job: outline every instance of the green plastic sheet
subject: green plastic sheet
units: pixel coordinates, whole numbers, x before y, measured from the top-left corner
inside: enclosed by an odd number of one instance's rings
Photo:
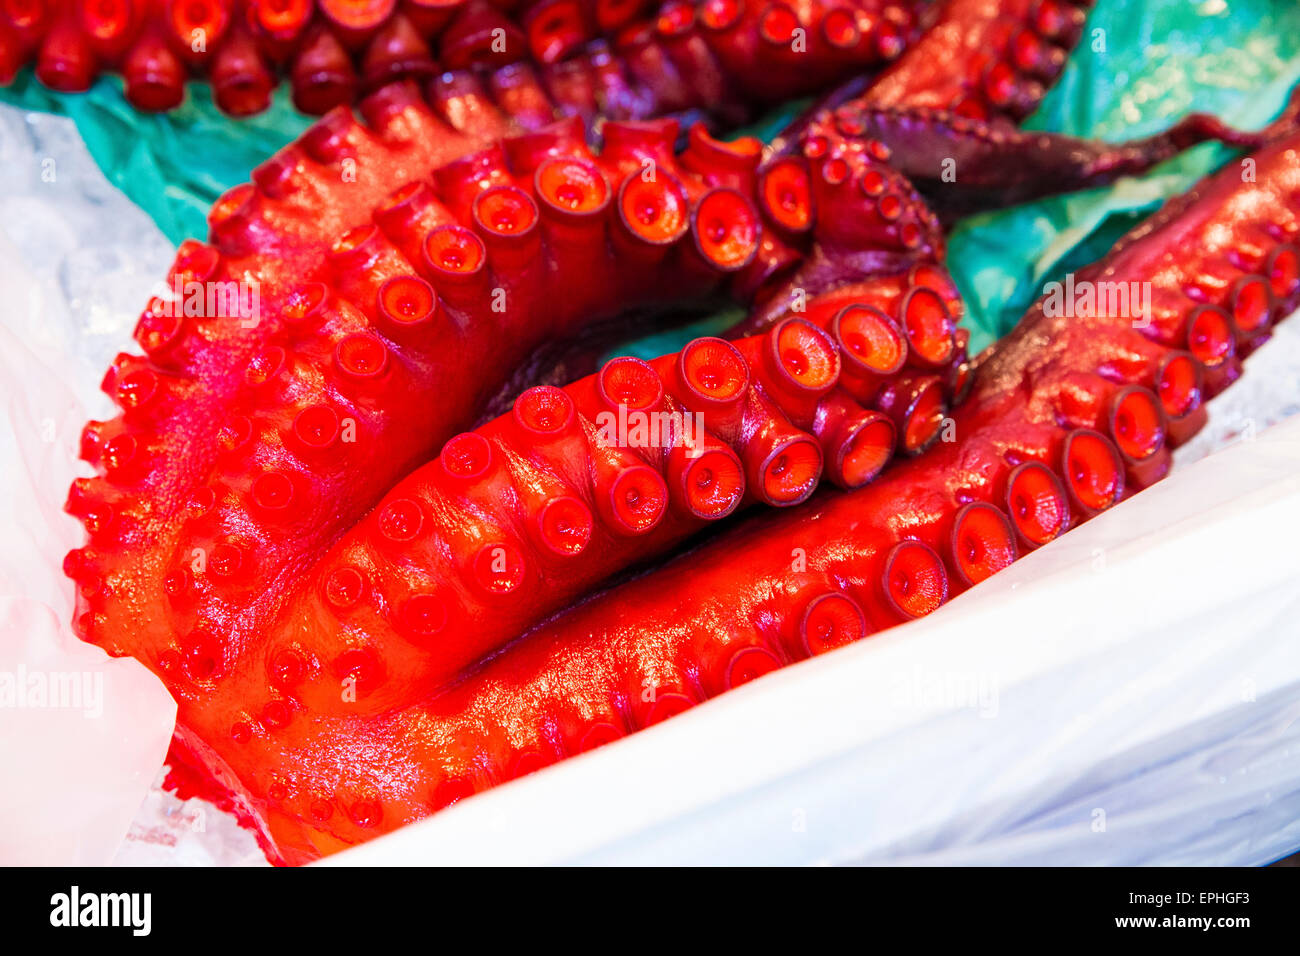
[[[1300,4],[1285,0],[1099,0],[1061,78],[1026,127],[1118,141],[1155,133],[1192,110],[1210,111],[1241,127],[1258,128],[1279,112],[1291,87],[1300,81]],[[221,193],[247,179],[252,168],[301,133],[312,120],[295,111],[282,87],[268,113],[237,121],[219,113],[205,84],[192,83],[183,107],[164,116],[138,114],[125,101],[118,78],[105,76],[86,94],[68,96],[47,92],[27,72],[0,94],[0,102],[71,116],[104,174],[148,213],[173,242],[206,235],[206,211]],[[951,233],[948,262],[965,300],[973,350],[978,350],[1006,332],[1047,282],[1102,254],[1117,236],[1161,201],[1184,190],[1231,155],[1221,147],[1206,144],[1143,176],[1107,187],[987,213],[964,221]],[[623,345],[620,353],[652,356],[672,351],[693,336],[720,331],[738,317],[734,310]],[[793,104],[757,124],[750,132],[768,139],[804,104]]]
[[[1025,127],[1115,141],[1154,134],[1193,110],[1213,113],[1242,128],[1259,128],[1280,112],[1292,87],[1300,80],[1300,5],[1291,0],[1101,0],[1088,19],[1082,40],[1062,76]],[[960,224],[950,237],[948,263],[966,301],[974,351],[1006,333],[1047,283],[1102,255],[1114,240],[1164,199],[1182,192],[1233,154],[1220,146],[1206,144],[1164,164],[1144,177],[1123,180],[1113,186],[1052,198],[974,217]]]

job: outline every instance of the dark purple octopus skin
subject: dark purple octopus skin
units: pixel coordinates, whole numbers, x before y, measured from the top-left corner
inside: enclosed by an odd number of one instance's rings
[[[1116,144],[1021,129],[1018,123],[1035,108],[1064,65],[1066,53],[1077,43],[1090,2],[1006,2],[1002,0],[951,0],[941,8],[937,24],[912,45],[908,54],[874,80],[829,95],[822,108],[810,114],[811,122],[835,126],[840,135],[875,139],[892,149],[892,164],[923,193],[943,222],[990,208],[1001,208],[1044,196],[1089,188],[1143,172],[1200,142],[1216,141],[1251,150],[1267,142],[1270,132],[1244,133],[1207,114],[1192,113],[1157,135]],[[1285,129],[1300,106],[1299,95],[1271,129]],[[794,136],[777,141],[775,152],[782,155],[799,144]],[[958,70],[948,69],[955,58],[962,64]]]

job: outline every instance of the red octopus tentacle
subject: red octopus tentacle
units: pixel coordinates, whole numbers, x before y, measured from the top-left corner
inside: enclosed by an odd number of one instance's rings
[[[125,409],[120,419],[88,426],[82,449],[106,476],[80,485],[77,496],[114,501],[114,531],[86,556],[108,586],[104,602],[88,602],[80,623],[85,635],[98,639],[96,623],[120,604],[113,592],[130,590],[139,614],[142,593],[155,593],[169,620],[150,656],[176,652],[174,636],[232,626],[253,634],[274,612],[282,574],[321,548],[477,410],[497,381],[537,342],[634,303],[677,300],[706,291],[752,268],[763,222],[751,200],[728,183],[753,188],[757,150],[696,137],[679,159],[672,156],[675,123],[606,126],[609,146],[598,159],[586,149],[576,123],[515,138],[437,169],[429,182],[413,181],[375,205],[372,224],[352,227],[329,250],[323,270],[310,265],[315,246],[292,247],[292,230],[276,234],[277,267],[260,288],[262,319],[253,328],[158,298],[141,319],[138,337],[151,361],[123,357],[103,384]],[[801,408],[796,421],[829,445],[835,480],[848,484],[870,476],[872,456],[853,449],[866,423],[853,402],[877,408],[905,434],[909,452],[930,441],[951,391],[946,377],[932,375],[959,360],[946,300],[933,295],[938,324],[920,322],[919,284],[909,275],[872,294],[887,311],[846,315],[843,294],[833,311],[815,302],[809,318],[849,354],[848,395],[832,409]],[[341,156],[380,164],[388,159],[362,128],[326,121],[297,146],[257,172],[260,191],[240,190],[213,210],[215,246],[186,245],[171,280],[181,294],[256,274],[264,230],[298,202],[322,196],[303,175],[306,156]],[[769,389],[744,418],[759,443],[783,441],[783,402]],[[434,120],[388,94],[370,107],[409,126]],[[360,482],[348,445],[386,450]],[[763,490],[765,458],[747,458],[754,498],[790,501]],[[293,517],[326,501],[348,502],[308,527]],[[906,366],[915,396],[899,397],[887,387],[890,375]],[[402,421],[385,414],[393,406],[421,410]],[[837,233],[816,223],[810,237],[834,241]],[[956,303],[948,280],[936,269],[949,302]],[[508,345],[493,331],[512,327]]]
[[[14,1],[0,8],[0,81],[8,82],[23,63],[34,61],[38,78],[53,89],[69,92],[87,89],[101,71],[122,72],[129,101],[142,110],[167,110],[180,103],[186,74],[210,77],[219,107],[238,116],[263,111],[279,75],[289,77],[295,106],[319,114],[396,79],[424,79],[444,70],[482,70],[492,88],[536,67],[537,90],[544,91],[550,120],[558,114],[636,118],[696,108],[729,120],[748,113],[748,108],[815,92],[893,60],[916,34],[915,0],[747,4],[734,0],[696,4],[678,0],[656,5],[634,0],[536,0],[508,12],[485,0],[103,0]]]
[[[605,124],[606,150],[595,155],[578,120],[502,140],[436,167],[428,178],[418,175],[439,153],[457,155],[501,127],[450,79],[435,113],[409,87],[389,86],[363,103],[367,128],[343,110],[330,115],[213,208],[212,244],[186,243],[162,295],[143,314],[136,336],[149,357],[119,357],[103,386],[123,413],[111,422],[91,423],[83,436],[83,455],[102,476],[77,482],[67,507],[86,522],[91,541],[67,560],[79,587],[78,632],[112,652],[140,656],[175,686],[190,747],[202,754],[293,718],[295,685],[285,675],[299,674],[310,658],[297,646],[268,670],[262,642],[277,620],[347,612],[368,594],[382,599],[378,618],[315,618],[320,655],[296,680],[324,707],[338,681],[353,680],[357,701],[384,683],[385,672],[430,687],[643,553],[661,549],[730,510],[745,487],[751,500],[780,504],[801,500],[815,485],[825,458],[832,480],[849,486],[868,480],[880,469],[886,436],[900,429],[913,452],[930,441],[954,381],[956,336],[944,319],[917,323],[906,298],[913,276],[877,297],[889,313],[841,316],[824,308],[739,345],[756,383],[735,421],[710,414],[701,464],[676,450],[638,463],[637,452],[585,442],[542,465],[527,465],[513,420],[472,433],[445,448],[439,463],[406,479],[429,494],[383,493],[471,422],[502,378],[539,343],[640,303],[660,305],[728,288],[742,296],[775,279],[823,244],[828,250],[877,241],[906,247],[893,210],[865,232],[840,210],[785,240],[763,238],[772,226],[754,198],[759,187],[757,142],[720,143],[700,130],[674,155],[676,122]],[[425,583],[450,553],[465,592],[466,621],[492,621],[503,601],[515,608],[478,633],[469,625],[443,658],[404,662],[419,646],[413,635],[435,634],[451,601],[413,588],[380,595],[368,586],[363,564],[323,566],[317,587],[302,574],[378,501],[374,518],[338,547],[350,549],[354,539],[391,563],[418,540],[445,544],[407,561],[407,581]],[[254,285],[261,307],[245,317],[190,298],[240,281]],[[555,555],[565,573],[537,577],[539,548],[565,550],[589,515],[597,544],[588,558]],[[518,480],[480,477],[476,447],[507,455]],[[347,636],[390,626],[403,636],[375,650]],[[849,348],[853,367],[842,392],[828,395]],[[820,353],[834,356],[834,374],[810,360]],[[875,208],[862,192],[836,199]],[[340,238],[326,248],[321,237],[336,228]]]
[[[388,679],[345,707],[350,713],[379,710],[437,687],[612,574],[656,555],[750,502],[789,507],[809,497],[823,472],[840,487],[859,487],[875,477],[894,452],[896,432],[917,446],[930,443],[949,404],[946,382],[926,394],[932,404],[916,402],[904,409],[893,398],[893,383],[907,381],[907,339],[888,316],[851,305],[828,320],[788,319],[765,335],[730,344],[718,339],[696,339],[680,353],[655,360],[614,359],[597,374],[565,388],[538,387],[521,394],[512,413],[448,441],[439,458],[406,477],[381,500],[370,515],[323,556],[276,627],[270,655],[292,651],[313,663],[291,693],[312,713],[340,712],[333,662],[355,650],[358,628],[368,635],[364,645]],[[343,578],[350,582],[346,604],[334,598]],[[841,366],[857,366],[851,378],[841,380]],[[304,632],[319,635],[309,646],[301,642]],[[274,488],[289,488],[277,470]]]
[[[393,86],[364,103],[369,128],[346,112],[331,114],[296,144],[255,171],[255,183],[238,187],[217,203],[211,214],[212,244],[185,243],[167,279],[167,293],[154,299],[142,316],[135,335],[161,379],[155,400],[112,423],[92,424],[82,445],[89,454],[115,440],[119,450],[130,445],[139,474],[134,477],[132,502],[122,508],[118,534],[138,548],[173,536],[170,526],[227,444],[248,438],[245,419],[227,410],[238,406],[237,397],[251,388],[246,375],[253,361],[289,344],[301,332],[294,326],[297,315],[317,315],[309,307],[315,282],[331,279],[327,240],[363,226],[393,183],[436,164],[440,156],[458,155],[501,133],[505,125],[497,113],[479,108],[467,109],[469,98],[449,90],[441,115],[428,107],[412,92]],[[159,467],[159,462],[183,447],[185,464],[173,458],[170,468]],[[240,305],[257,306],[256,311],[241,315]],[[459,131],[448,124],[449,118],[462,123]]]
[[[758,142],[720,143],[697,127],[679,155],[675,121],[605,123],[605,150],[593,153],[580,118],[598,86],[647,109],[666,109],[673,77],[711,83],[705,45],[665,43],[586,82],[576,57],[535,72],[525,65],[434,74],[424,84],[387,85],[361,103],[363,121],[338,109],[213,207],[211,244],[186,243],[171,273],[171,292],[149,304],[136,333],[148,359],[121,355],[103,382],[123,413],[84,431],[82,453],[102,474],[74,485],[67,508],[85,522],[89,543],[64,565],[78,585],[78,631],[113,653],[135,653],[165,679],[180,703],[177,755],[197,768],[195,783],[260,827],[271,853],[295,861],[321,854],[471,793],[482,781],[468,771],[434,779],[417,765],[385,778],[359,766],[346,780],[316,764],[336,730],[364,743],[419,712],[400,709],[562,603],[750,499],[778,505],[802,500],[824,469],[834,483],[856,488],[880,471],[888,434],[919,461],[934,460],[949,402],[973,387],[956,292],[938,264],[943,248],[937,221],[908,182],[885,164],[890,151],[846,116],[814,118],[798,151],[763,164]],[[1068,388],[1071,461],[1087,467],[1067,485],[1030,454],[1006,480],[1026,508],[1010,523],[1010,552],[990,511],[963,512],[959,528],[993,543],[963,559],[963,580],[979,580],[1006,554],[1041,543],[1119,494],[1105,467],[1117,460],[1129,489],[1158,478],[1167,464],[1175,412],[1183,435],[1195,430],[1200,398],[1226,386],[1261,338],[1295,267],[1290,246],[1263,244],[1232,266],[1259,258],[1256,279],[1205,266],[1185,291],[1198,307],[1185,330],[1152,323],[1179,353],[1116,364],[1129,391],[1100,394],[1089,380]],[[623,359],[567,391],[530,393],[510,416],[452,438],[480,415],[499,383],[539,343],[640,305],[658,307],[721,292],[757,307],[744,328],[764,334],[732,344],[706,342],[654,365]],[[881,603],[856,610],[843,588],[801,612],[800,647],[826,650],[849,635],[927,611],[949,593],[938,540],[908,540],[879,552]],[[428,64],[384,3],[327,3],[310,71],[319,103],[385,75],[422,75]],[[266,93],[269,63],[291,60],[294,37],[310,32],[292,4],[225,21],[218,3],[184,5],[224,39],[210,59],[228,106],[251,110]],[[591,419],[611,404],[658,412],[700,405],[706,424],[696,458],[682,442],[646,452],[592,441]],[[496,12],[469,6],[443,21],[455,63],[492,59]],[[644,715],[584,728],[579,748],[666,716],[702,697],[702,670],[689,671]],[[776,5],[758,14],[763,56],[778,57],[813,12]],[[259,297],[254,315],[229,314],[189,295],[242,284]],[[758,649],[728,658],[726,681],[760,674],[779,654]],[[399,777],[429,789],[408,805],[383,789]],[[448,11],[422,2],[402,6],[413,28]],[[740,353],[748,385],[716,369],[731,349]],[[258,29],[274,34],[278,52],[259,60]],[[552,734],[547,760],[574,749]],[[548,125],[555,101],[575,116]],[[690,382],[692,355],[709,370]]]
[[[1093,7],[1093,0],[945,0],[933,14],[933,19],[922,37],[909,47],[909,52],[871,84],[870,104],[879,109],[907,109],[928,108],[982,121],[1000,118],[1016,123],[1032,112],[1063,68],[1068,52],[1079,42],[1087,12]]]
[[[1063,315],[1045,298],[982,362],[972,396],[954,413],[957,441],[942,443],[862,489],[824,497],[793,511],[767,515],[638,579],[586,602],[534,631],[450,691],[412,707],[284,751],[262,744],[257,759],[284,759],[290,766],[351,767],[352,778],[327,769],[312,784],[343,812],[310,821],[303,795],[285,794],[277,842],[291,860],[311,857],[319,846],[351,843],[474,793],[644,727],[793,660],[824,652],[922,614],[1140,488],[1164,469],[1170,445],[1189,436],[1170,425],[1202,411],[1201,363],[1183,348],[1197,333],[1195,315],[1206,306],[1243,314],[1259,334],[1300,304],[1300,168],[1294,161],[1300,138],[1294,135],[1256,154],[1257,183],[1244,183],[1234,168],[1201,183],[1183,205],[1184,215],[1138,231],[1076,280],[1152,283],[1151,307]],[[348,813],[358,787],[370,796],[364,826]],[[355,763],[360,741],[379,759],[363,773]],[[1248,335],[1229,320],[1232,339]]]
[[[807,123],[801,156],[783,156],[761,167],[756,187],[760,207],[779,232],[794,241],[805,232],[815,236],[814,248],[787,277],[768,282],[759,294],[758,305],[732,333],[750,334],[767,328],[785,316],[855,301],[876,307],[901,321],[900,297],[911,285],[911,271],[925,265],[922,277],[940,290],[954,320],[961,318],[958,294],[937,263],[942,259],[946,243],[938,219],[910,182],[893,168],[891,151],[883,143],[862,135],[857,127],[824,115]]]

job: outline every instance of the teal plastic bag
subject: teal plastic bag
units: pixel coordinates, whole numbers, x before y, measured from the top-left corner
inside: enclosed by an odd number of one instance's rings
[[[1192,110],[1212,112],[1239,126],[1257,129],[1280,110],[1291,87],[1300,81],[1300,5],[1289,0],[1100,0],[1088,20],[1083,38],[1062,76],[1026,127],[1115,141],[1155,133]],[[188,237],[207,237],[206,212],[219,194],[248,179],[250,170],[301,133],[312,121],[291,108],[287,91],[281,87],[269,112],[237,121],[218,112],[205,85],[192,83],[183,107],[163,116],[139,114],[126,103],[117,77],[102,78],[88,94],[51,94],[26,73],[0,94],[2,102],[71,116],[105,175],[146,211],[175,244]],[[1140,216],[1223,162],[1229,152],[1207,144],[1163,165],[1149,175],[1110,186],[973,217],[959,225],[950,236],[948,263],[966,302],[972,349],[979,350],[1007,331],[1047,282],[1098,256]],[[736,309],[626,344],[618,353],[650,357],[672,351],[694,336],[719,332],[740,316]],[[806,104],[788,105],[749,131],[768,140]]]
[[[1260,128],[1280,112],[1292,87],[1300,81],[1300,5],[1290,0],[1175,0],[1141,3],[1101,0],[1087,20],[1084,35],[1061,78],[1025,127],[1113,141],[1136,138],[1159,132],[1190,111],[1209,112],[1245,129]],[[1145,176],[1123,180],[1113,186],[1052,198],[971,218],[957,226],[949,239],[948,264],[967,304],[972,349],[977,352],[1010,329],[1047,283],[1102,255],[1138,218],[1169,197],[1185,191],[1232,153],[1209,143],[1164,164]]]

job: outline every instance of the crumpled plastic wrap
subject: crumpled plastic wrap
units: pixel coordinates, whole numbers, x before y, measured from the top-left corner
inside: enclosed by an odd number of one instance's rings
[[[0,87],[0,100],[28,110],[70,116],[94,160],[110,179],[134,204],[146,211],[166,237],[176,244],[187,238],[207,238],[206,215],[216,197],[247,179],[252,168],[298,136],[312,120],[292,108],[287,87],[279,87],[267,112],[237,120],[220,112],[206,83],[190,82],[184,104],[167,114],[146,114],[135,109],[124,99],[120,77],[105,75],[85,94],[63,95],[44,88],[27,69],[9,87]]]
[[[155,675],[133,659],[113,659],[72,635],[73,591],[60,569],[65,552],[83,543],[83,530],[61,510],[71,480],[91,470],[76,461],[79,434],[87,419],[111,417],[114,409],[97,387],[113,355],[126,347],[141,305],[170,262],[174,250],[145,215],[104,179],[69,120],[0,106],[0,302],[0,463],[0,786],[0,864],[106,864],[110,862],[264,862],[251,837],[224,814],[193,800],[187,805],[159,791],[160,771],[175,720],[176,705]]]

